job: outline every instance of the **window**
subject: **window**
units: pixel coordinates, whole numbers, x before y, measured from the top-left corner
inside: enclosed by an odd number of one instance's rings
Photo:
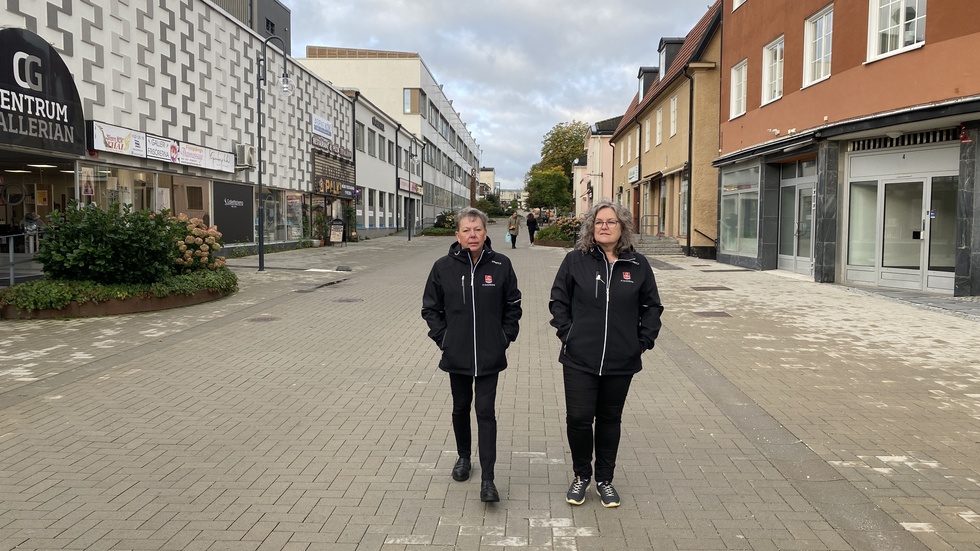
[[[671,98],[670,103],[670,135],[672,136],[676,135],[677,131],[677,105],[678,99],[676,95]]]
[[[268,34],[270,34],[274,35],[275,33],[275,25],[271,20],[267,19],[266,20],[266,30]]]
[[[356,121],[355,126],[355,145],[356,149],[363,152],[364,150],[364,124]]]
[[[406,87],[403,91],[403,113],[408,114],[412,113],[412,90]]]
[[[746,0],[733,0],[733,12],[739,7],[743,4],[744,4]]]
[[[367,137],[368,154],[372,156],[376,156],[376,132],[372,129],[368,129],[368,139]]]
[[[186,186],[187,208],[190,210],[204,210],[203,188],[198,186]]]
[[[660,50],[659,54],[658,65],[659,63],[658,72],[658,79],[663,80],[665,72],[667,71],[666,62],[666,47]]]
[[[394,142],[390,141],[388,143],[388,160],[390,165],[396,165],[395,146]]]
[[[627,159],[631,159],[633,158],[632,151],[632,137],[633,137],[632,133],[628,136],[627,145],[626,157]]]
[[[742,115],[746,112],[746,94],[747,72],[747,60],[744,60],[732,68],[731,75],[730,120]]]
[[[619,144],[620,158],[620,167],[624,166],[624,154],[625,150],[622,146],[622,143]]]
[[[378,135],[378,156],[381,161],[386,161],[386,139],[382,136]]]
[[[648,117],[644,122],[644,151],[648,152],[650,149],[650,118]]]
[[[869,59],[873,60],[890,54],[916,48],[924,43],[926,19],[926,0],[871,0],[869,18]]]
[[[721,225],[721,233],[719,241],[719,250],[724,253],[743,256],[756,257],[758,253],[760,167],[755,165],[722,173],[722,196],[720,217]]]
[[[831,65],[833,18],[833,6],[830,5],[806,21],[804,45],[804,87],[808,86],[830,77]]]
[[[658,108],[656,112],[656,145],[660,145],[662,142],[662,118],[663,120],[662,112],[662,108]]]
[[[763,53],[763,92],[762,105],[779,99],[783,93],[784,48],[784,38],[782,36],[765,47]]]
[[[636,157],[638,160],[640,153],[640,130],[639,125],[636,130]]]

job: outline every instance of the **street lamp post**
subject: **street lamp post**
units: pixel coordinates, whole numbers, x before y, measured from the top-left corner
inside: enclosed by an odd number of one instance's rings
[[[257,59],[256,104],[257,128],[256,139],[257,165],[258,213],[258,271],[264,271],[264,227],[265,215],[262,178],[263,170],[262,160],[263,144],[264,140],[262,135],[264,116],[262,112],[264,101],[264,90],[263,85],[266,81],[266,60],[268,44],[271,40],[277,40],[282,46],[283,52],[286,50],[284,40],[276,35],[270,35],[263,40],[261,52]],[[282,97],[290,95],[293,89],[293,84],[286,70],[285,52],[283,58],[283,73],[279,80],[277,89]]]

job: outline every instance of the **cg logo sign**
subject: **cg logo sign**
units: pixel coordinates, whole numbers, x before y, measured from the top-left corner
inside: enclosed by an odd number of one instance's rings
[[[42,71],[40,58],[18,50],[13,56],[13,71],[15,82],[23,88],[39,92],[43,92],[41,77]]]

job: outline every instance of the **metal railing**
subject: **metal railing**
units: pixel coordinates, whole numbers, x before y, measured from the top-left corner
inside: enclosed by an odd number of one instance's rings
[[[649,214],[640,216],[638,237],[641,242],[645,235],[654,236],[660,233],[659,218],[659,214]],[[651,227],[654,231],[649,231]]]
[[[16,280],[15,266],[20,265],[29,264],[34,262],[34,255],[38,248],[40,236],[37,232],[32,233],[12,234],[0,236],[0,250],[5,246],[7,251],[7,261],[6,266],[0,265],[0,273],[4,272],[1,268],[6,267],[8,276],[7,278],[0,277],[0,282],[6,280],[7,285],[13,285]],[[15,252],[17,242],[17,238],[23,238],[24,253],[18,253],[23,257],[18,259]]]

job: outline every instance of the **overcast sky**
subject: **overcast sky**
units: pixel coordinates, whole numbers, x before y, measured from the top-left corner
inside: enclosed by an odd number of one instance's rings
[[[332,0],[282,0],[292,14],[292,50],[294,57],[304,57],[308,45],[418,52],[482,149],[481,166],[494,168],[503,189],[522,189],[525,172],[540,159],[542,137],[557,124],[577,120],[590,124],[623,114],[636,91],[638,67],[657,65],[657,46],[661,37],[683,37],[708,9],[709,2],[671,0],[361,0],[357,2]]]

